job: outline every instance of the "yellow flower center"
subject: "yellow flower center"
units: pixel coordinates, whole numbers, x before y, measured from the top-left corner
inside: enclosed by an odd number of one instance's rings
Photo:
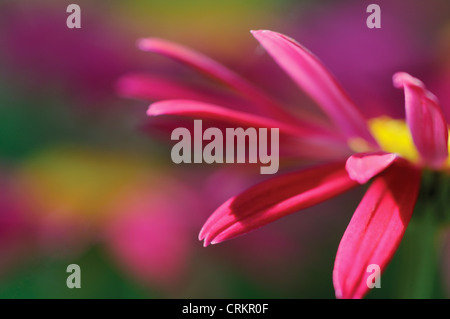
[[[384,151],[397,154],[404,158],[416,163],[419,161],[419,154],[415,146],[409,129],[405,121],[389,118],[391,117],[383,116],[382,117],[374,118],[368,121],[369,128],[372,134],[379,145]]]
[[[369,129],[375,139],[379,145],[381,149],[387,152],[394,153],[414,163],[419,163],[420,159],[419,153],[413,141],[409,128],[404,120],[393,119],[387,116],[370,119],[368,122]],[[365,140],[358,138],[349,141],[349,147],[356,152],[365,152],[370,151],[370,148]],[[444,166],[450,167],[450,156]],[[448,144],[449,154],[450,152],[450,139]]]

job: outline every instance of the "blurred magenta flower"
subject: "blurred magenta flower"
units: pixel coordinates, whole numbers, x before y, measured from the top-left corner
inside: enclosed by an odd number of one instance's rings
[[[22,204],[21,197],[14,191],[13,184],[13,178],[8,174],[1,172],[0,175],[0,274],[2,275],[14,265],[26,258],[29,252],[29,247],[33,237],[33,225],[32,220],[27,216]]]
[[[196,195],[192,193],[186,185],[177,181],[166,174],[168,178],[164,178],[164,181],[157,183],[157,190],[154,183],[138,184],[113,210],[112,215],[104,225],[104,241],[112,255],[122,267],[136,279],[149,286],[153,286],[175,294],[188,274],[189,263],[193,254],[193,242],[185,239],[193,235],[200,208]]]
[[[343,236],[336,256],[333,278],[337,298],[362,298],[368,291],[366,268],[372,264],[378,264],[383,271],[394,254],[402,238],[412,214],[419,191],[422,171],[429,170],[441,171],[448,170],[448,132],[447,125],[436,97],[426,89],[422,82],[406,73],[396,73],[393,78],[394,86],[404,89],[405,99],[406,121],[392,119],[386,116],[367,121],[332,75],[313,54],[289,37],[272,31],[252,31],[253,35],[287,74],[316,102],[335,125],[332,131],[316,123],[308,123],[303,119],[296,119],[264,93],[230,70],[209,58],[184,47],[158,39],[143,39],[138,43],[141,49],[166,55],[198,70],[228,87],[252,104],[260,106],[260,113],[254,114],[249,107],[237,110],[199,100],[178,99],[154,102],[147,111],[149,116],[174,115],[224,121],[235,126],[260,127],[268,125],[279,128],[281,133],[308,144],[318,146],[310,154],[297,151],[298,159],[315,154],[318,161],[326,159],[328,145],[335,145],[328,150],[336,156],[333,162],[276,177],[261,183],[228,200],[213,213],[203,226],[199,236],[206,246],[236,237],[292,213],[334,197],[358,185],[374,179],[356,210]],[[146,89],[140,80],[135,78],[135,84],[127,87],[119,85],[119,89],[131,93],[130,89],[139,86],[142,91]],[[346,160],[343,156],[344,150],[355,153]],[[337,147],[342,153],[334,153]],[[287,146],[280,144],[280,150]]]
[[[64,95],[70,94],[72,101],[79,101],[93,105],[100,105],[114,97],[113,83],[119,75],[137,66],[136,57],[129,56],[123,48],[127,41],[122,32],[109,26],[99,8],[94,5],[85,3],[83,7],[83,27],[75,31],[65,27],[66,12],[67,4],[50,1],[46,3],[31,4],[24,9],[23,5],[11,2],[3,5],[0,14],[0,43],[2,50],[0,57],[0,64],[4,70],[8,72],[10,81],[26,87],[27,91],[41,93],[50,90],[52,95],[56,93]],[[80,107],[85,107],[79,102]]]

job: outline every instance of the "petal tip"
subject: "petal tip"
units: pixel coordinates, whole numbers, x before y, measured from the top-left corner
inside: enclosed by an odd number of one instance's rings
[[[160,39],[156,38],[141,38],[136,41],[136,44],[139,49],[143,51],[151,51],[155,49],[155,47],[157,48],[164,42]]]
[[[148,39],[146,38],[138,38],[140,39],[136,40],[136,45],[140,50],[144,50]]]
[[[351,179],[356,181],[360,184],[364,184],[377,175],[383,171],[388,167],[393,164],[394,161],[399,159],[398,155],[393,153],[376,152],[374,153],[361,153],[355,154],[351,156],[347,159],[345,167],[348,174]]]
[[[343,295],[341,290],[339,289],[340,290],[335,290],[335,293],[336,299],[343,299]]]
[[[252,30],[250,31],[253,36],[258,39],[259,37],[264,35],[275,34],[276,32],[264,29],[259,29],[261,30]]]
[[[398,88],[402,88],[406,85],[411,85],[423,88],[425,88],[423,82],[416,78],[405,72],[398,72],[393,75],[393,81],[394,87]]]
[[[260,30],[251,30],[249,31],[253,34],[264,33],[271,32],[271,31],[263,29],[258,29]]]
[[[205,233],[206,233],[205,229],[203,228],[202,228],[199,233],[198,238],[199,241],[203,241],[205,239],[206,235]]]
[[[161,113],[158,109],[156,103],[154,103],[150,105],[147,110],[146,113],[147,116],[157,116],[161,114]]]
[[[207,246],[215,244],[216,243],[212,241],[211,238],[209,238],[208,234],[203,240],[203,247],[207,247]]]
[[[213,245],[217,244],[223,241],[215,239],[209,242],[211,243],[209,244]]]

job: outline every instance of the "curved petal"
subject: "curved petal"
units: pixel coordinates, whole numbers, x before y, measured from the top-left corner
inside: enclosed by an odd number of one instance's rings
[[[346,169],[350,177],[361,184],[365,184],[367,182],[372,178],[380,173],[390,166],[395,160],[399,159],[398,155],[392,153],[380,152],[373,153],[361,153],[355,154],[349,157],[346,163]]]
[[[309,207],[338,195],[359,184],[349,178],[343,162],[325,165],[281,176],[265,181],[230,199],[218,208],[209,218],[204,225],[199,235],[199,239],[204,241],[204,246],[221,242],[241,235],[294,212]]]
[[[295,126],[282,122],[268,118],[244,112],[237,111],[211,104],[197,101],[185,100],[168,100],[153,103],[149,108],[147,112],[148,116],[171,115],[196,116],[200,118],[205,118],[219,120],[249,127],[254,127],[279,128],[281,132],[298,137],[309,137],[322,135],[322,132],[316,132],[312,130]],[[329,135],[324,135],[330,139],[334,138]]]
[[[365,119],[351,100],[328,70],[324,67],[320,60],[294,40],[282,34],[266,30],[252,31],[254,36],[280,66],[297,84],[301,88],[308,94],[341,129],[349,137],[361,137],[373,144],[376,145],[375,141],[368,130]]]
[[[369,265],[378,265],[382,272],[393,256],[402,238],[413,212],[420,184],[420,171],[410,166],[395,164],[374,180],[355,212],[344,234],[339,246],[335,262],[333,274],[333,281],[337,298],[362,298],[369,290],[367,282],[371,273],[367,271]]]
[[[404,72],[395,73],[393,77],[394,86],[398,88],[404,88],[405,98],[406,119],[412,135],[413,140],[424,162],[434,168],[440,168],[443,164],[448,156],[448,130],[446,121],[437,99],[432,93],[428,91],[423,83],[419,80]]]
[[[138,40],[138,47],[142,50],[161,54],[187,65],[216,80],[237,92],[265,110],[269,114],[278,119],[294,123],[296,122],[293,117],[283,110],[281,106],[263,91],[239,75],[218,62],[202,54],[184,46],[165,40],[157,38],[146,38]]]

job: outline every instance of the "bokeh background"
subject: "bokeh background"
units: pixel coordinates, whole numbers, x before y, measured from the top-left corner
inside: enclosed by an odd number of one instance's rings
[[[333,298],[332,269],[339,241],[364,190],[357,189],[328,202],[292,215],[238,239],[205,248],[197,239],[197,234],[209,214],[226,199],[262,179],[257,170],[227,165],[218,166],[176,165],[170,161],[170,143],[154,129],[145,114],[149,101],[132,99],[122,96],[116,90],[118,78],[134,71],[194,83],[199,80],[190,71],[175,62],[137,49],[136,40],[143,37],[160,37],[181,43],[211,56],[250,79],[292,108],[311,110],[313,105],[261,49],[248,31],[255,29],[268,29],[284,33],[294,38],[314,52],[332,71],[368,117],[383,115],[403,117],[403,94],[392,87],[392,73],[406,71],[419,78],[440,98],[448,119],[450,110],[450,7],[447,0],[370,1],[198,0],[75,1],[81,8],[81,29],[68,29],[66,7],[73,2],[58,0],[2,0],[0,4],[0,298]],[[382,288],[370,292],[368,298],[446,298],[450,296],[450,238],[443,224],[431,243],[422,243],[419,232],[412,227],[382,279]],[[368,29],[366,8],[371,2],[381,6],[382,29]],[[68,264],[78,264],[81,268],[81,289],[69,289],[66,285]],[[430,246],[436,251],[427,255]]]

